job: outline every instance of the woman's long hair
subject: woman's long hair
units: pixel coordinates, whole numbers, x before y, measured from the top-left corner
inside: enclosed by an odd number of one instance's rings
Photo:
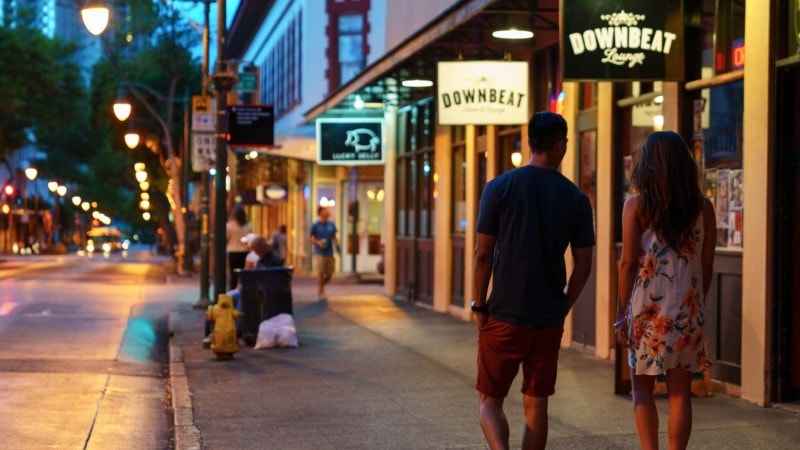
[[[632,183],[639,193],[638,217],[643,225],[652,229],[662,241],[675,248],[680,248],[684,242],[694,238],[693,227],[698,216],[703,209],[704,197],[698,183],[697,166],[684,140],[673,131],[660,131],[650,135],[639,153],[632,174]]]
[[[244,208],[241,204],[237,204],[233,206],[231,212],[230,217],[234,219],[240,226],[244,226],[248,223],[246,215]]]

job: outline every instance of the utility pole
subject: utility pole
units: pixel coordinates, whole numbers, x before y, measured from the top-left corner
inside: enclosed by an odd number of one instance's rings
[[[226,25],[226,0],[217,0],[218,7],[217,48],[217,57],[216,70],[213,77],[217,99],[217,143],[215,169],[215,204],[214,243],[214,278],[215,300],[220,294],[225,292],[227,259],[226,254],[226,242],[227,194],[226,189],[227,167],[227,93],[234,88],[236,81],[236,74],[230,70],[225,60],[225,42],[227,34]]]
[[[209,229],[210,218],[209,195],[210,188],[208,170],[202,170],[200,184],[200,255],[201,259],[200,266],[200,299],[194,304],[194,308],[205,309],[210,303],[209,297],[210,281],[210,248]],[[209,28],[210,16],[210,3],[214,0],[203,0],[204,6],[204,17],[202,37],[203,52],[202,67],[202,91],[201,95],[206,96],[209,92],[209,74],[210,32]]]

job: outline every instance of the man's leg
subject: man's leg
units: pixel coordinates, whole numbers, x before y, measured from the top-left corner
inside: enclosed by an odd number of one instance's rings
[[[489,396],[480,392],[479,413],[480,424],[488,444],[492,450],[504,450],[509,448],[509,427],[508,422],[503,410],[503,405],[504,399]]]
[[[534,450],[544,449],[546,445],[548,432],[548,397],[535,397],[527,395],[523,395],[523,403],[526,421],[526,426],[523,437],[522,448],[526,450],[530,449]]]
[[[645,450],[658,450],[658,414],[653,394],[655,385],[655,376],[645,375],[636,375],[632,373],[634,416],[641,447]]]
[[[669,400],[668,431],[668,446],[669,450],[684,449],[687,447],[691,432],[692,424],[691,385],[692,372],[682,369],[672,369],[667,371],[666,378],[666,382]]]

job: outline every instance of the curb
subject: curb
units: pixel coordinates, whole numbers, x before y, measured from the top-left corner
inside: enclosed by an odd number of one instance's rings
[[[169,387],[171,395],[171,404],[173,412],[173,419],[175,450],[198,450],[202,448],[200,431],[195,425],[194,421],[192,399],[187,377],[182,349],[179,345],[169,342]],[[175,312],[170,312],[168,319],[168,329],[171,342],[175,332],[175,322],[177,318]]]

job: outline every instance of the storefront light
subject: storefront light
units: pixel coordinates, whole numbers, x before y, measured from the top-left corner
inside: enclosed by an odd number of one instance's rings
[[[380,202],[384,201],[385,193],[383,189],[381,189],[377,192],[376,196],[376,200]]]
[[[254,150],[250,152],[248,156],[249,156],[250,159],[256,159],[258,156],[258,152]]]
[[[532,38],[535,34],[531,31],[514,28],[507,28],[493,31],[492,36],[499,39],[518,40],[524,39],[528,39]]]
[[[151,213],[146,211],[142,213],[142,217],[144,221],[149,221],[151,218]]]
[[[664,99],[663,95],[659,95],[654,99],[654,103],[658,104],[662,104]]]
[[[354,103],[354,107],[357,109],[363,109],[364,107],[364,102],[360,95],[356,95],[356,97]]]
[[[367,196],[369,200],[374,200],[376,196],[376,193],[372,190],[368,190],[366,193]]]
[[[522,157],[521,152],[517,151],[516,151],[511,154],[511,160],[512,164],[514,167],[518,167],[521,165],[522,161]]]
[[[137,172],[144,171],[146,166],[145,165],[144,163],[138,162],[134,164],[134,168],[135,172]]]
[[[408,79],[410,80],[405,80],[401,83],[403,87],[420,88],[429,87],[433,86],[433,81],[425,79]]]
[[[663,130],[664,122],[664,116],[659,114],[660,115],[654,115],[653,118],[653,125],[654,131],[661,131]]]

